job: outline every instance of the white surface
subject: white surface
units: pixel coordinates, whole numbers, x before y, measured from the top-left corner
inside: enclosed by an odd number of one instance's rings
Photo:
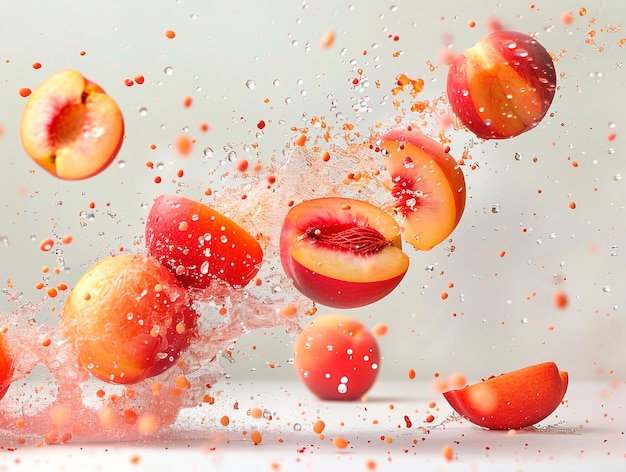
[[[113,470],[190,471],[212,470],[235,471],[279,471],[334,470],[357,471],[433,470],[450,471],[458,470],[479,471],[589,470],[616,471],[626,469],[626,384],[572,383],[562,405],[535,429],[521,430],[511,437],[505,432],[483,430],[465,421],[446,421],[453,412],[441,395],[432,392],[427,384],[408,381],[380,384],[370,392],[367,401],[354,403],[322,402],[314,399],[298,383],[281,386],[271,383],[229,384],[215,385],[223,389],[214,406],[187,412],[180,422],[179,429],[167,437],[151,439],[141,443],[68,444],[38,447],[22,446],[11,452],[0,451],[0,471],[60,470],[103,471]],[[255,419],[247,415],[247,410],[254,407],[270,410],[273,419]],[[263,442],[255,447],[243,432],[257,430],[263,434]],[[334,436],[342,436],[350,442],[349,447],[341,451],[331,444]],[[312,425],[319,418],[325,422],[324,440],[313,432]],[[454,460],[447,463],[442,456],[442,449],[447,443],[454,448]],[[227,414],[232,421],[227,428],[216,425],[223,414]],[[432,413],[436,420],[429,424],[424,421]],[[407,428],[404,415],[410,418],[413,427]],[[239,411],[231,408],[235,401],[239,401]],[[436,401],[436,407],[429,408],[430,401]],[[293,430],[296,423],[302,427],[299,431]],[[187,434],[183,428],[194,430]]]

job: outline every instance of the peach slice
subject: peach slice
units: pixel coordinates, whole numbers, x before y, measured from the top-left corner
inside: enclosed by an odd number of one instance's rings
[[[467,50],[455,59],[449,70],[447,80],[447,93],[452,109],[466,127],[479,137],[485,139],[498,139],[514,137],[535,127],[542,120],[550,106],[555,94],[556,86],[556,73],[552,57],[538,41],[530,36],[519,32],[502,30],[491,33],[483,38],[473,47]]]
[[[97,378],[111,383],[131,384],[161,373],[174,364],[195,333],[197,314],[192,307],[184,289],[169,270],[152,257],[140,255],[121,255],[104,259],[97,263],[81,277],[66,300],[61,317],[62,325],[69,340],[77,353],[79,364]]]
[[[25,106],[21,120],[20,133],[23,148],[30,157],[48,172],[62,179],[75,180],[88,178],[101,172],[114,160],[122,145],[124,129],[124,123],[121,111],[115,101],[105,93],[101,87],[85,78],[77,70],[64,70],[53,75],[44,81],[30,96]]]
[[[256,275],[263,260],[263,252],[257,240],[244,229],[229,218],[208,206],[184,197],[173,195],[161,195],[155,201],[147,218],[145,233],[148,252],[169,268],[186,287],[207,288],[214,279],[222,280],[233,286],[245,286]]]
[[[284,270],[299,291],[314,301],[334,308],[351,308],[370,304],[389,294],[401,281],[408,269],[409,258],[401,249],[400,229],[394,218],[382,210],[366,202],[341,197],[328,197],[305,201],[291,208],[286,217],[280,234],[280,258]]]
[[[328,400],[353,400],[360,399],[374,383],[378,374],[380,363],[380,355],[378,345],[372,333],[359,321],[355,318],[333,314],[317,317],[302,330],[294,341],[294,366],[299,377],[309,390],[321,399]]]
[[[464,211],[466,196],[466,187],[463,173],[455,159],[446,152],[441,145],[421,132],[414,130],[395,130],[383,136],[380,146],[383,151],[385,165],[391,177],[390,190],[396,201],[396,210],[403,218],[402,232],[405,240],[418,250],[430,250],[449,236],[458,224]]]
[[[461,389],[448,391],[443,394],[451,406],[460,414],[473,423],[482,427],[495,430],[518,429],[534,425],[549,416],[560,404],[566,392],[568,384],[568,374],[559,370],[554,362],[546,362],[494,377]]]
[[[13,371],[13,361],[10,353],[9,352],[3,337],[2,333],[0,333],[0,399],[2,399],[6,393],[10,385],[10,382]]]

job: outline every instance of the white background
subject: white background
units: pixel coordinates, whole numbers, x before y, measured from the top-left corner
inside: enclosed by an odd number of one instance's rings
[[[388,128],[400,112],[393,107],[393,98],[402,100],[404,109],[413,101],[407,94],[392,98],[390,91],[398,74],[424,78],[427,87],[417,98],[433,101],[445,92],[446,65],[430,70],[446,47],[460,53],[488,32],[487,19],[495,16],[506,27],[535,35],[558,59],[559,86],[550,114],[538,128],[512,140],[482,143],[463,130],[450,131],[452,154],[459,158],[467,146],[478,169],[465,168],[469,196],[464,217],[449,242],[423,254],[409,249],[412,269],[392,296],[363,309],[345,311],[371,326],[385,322],[389,333],[379,340],[383,354],[380,381],[403,379],[411,367],[422,380],[461,371],[471,380],[552,359],[574,379],[624,379],[624,254],[625,246],[623,152],[625,47],[619,47],[626,11],[622,1],[588,2],[586,16],[579,16],[580,2],[526,2],[420,2],[268,1],[149,1],[65,2],[4,2],[0,33],[0,124],[3,129],[0,150],[0,281],[12,280],[12,292],[23,292],[23,300],[41,305],[35,320],[54,325],[65,295],[48,301],[33,287],[42,279],[41,266],[56,266],[61,255],[67,271],[51,280],[71,286],[93,262],[123,247],[140,252],[146,214],[153,197],[175,191],[192,198],[204,198],[204,188],[223,185],[210,169],[232,170],[232,164],[218,165],[226,157],[225,145],[233,143],[239,156],[270,162],[297,133],[290,128],[309,126],[311,117],[323,117],[336,129],[350,121],[364,137],[377,122]],[[115,98],[124,113],[127,137],[116,163],[100,175],[82,182],[65,182],[52,177],[29,160],[19,144],[19,120],[25,101],[18,93],[21,86],[33,89],[48,76],[63,68],[76,68]],[[278,327],[243,336],[235,345],[235,363],[224,365],[233,379],[293,380],[291,336]],[[192,158],[181,160],[170,146],[186,126],[197,141]],[[58,254],[39,252],[39,242],[47,237],[59,238],[71,232],[75,240]],[[318,41],[329,28],[337,32],[336,42],[330,50],[320,50]],[[568,294],[570,302],[566,310],[555,308],[552,295],[559,289]],[[360,91],[350,84],[360,67],[370,84]],[[143,73],[146,84],[126,87],[123,79]],[[368,95],[371,112],[354,111],[356,101]],[[184,186],[170,182],[179,168],[185,169]],[[560,15],[573,9],[574,23],[564,26]],[[160,172],[146,167],[146,160],[164,163]],[[427,115],[425,132],[433,133],[435,120]],[[206,120],[211,126],[209,133],[201,133],[197,126]],[[268,124],[258,137],[256,124],[261,118]],[[194,97],[189,110],[182,105],[184,96]],[[175,40],[165,38],[165,29],[177,31]],[[213,148],[213,158],[202,156],[206,146]],[[596,45],[585,43],[592,29]],[[224,185],[241,185],[241,181],[229,178]],[[163,175],[163,184],[154,184],[154,176]],[[606,139],[611,131],[618,135],[614,142]],[[13,307],[7,302],[2,308],[8,315]],[[34,61],[42,62],[41,70],[31,68]]]

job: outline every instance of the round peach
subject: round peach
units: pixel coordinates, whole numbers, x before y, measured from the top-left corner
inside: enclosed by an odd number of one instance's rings
[[[20,133],[23,148],[28,155],[43,168],[59,178],[73,180],[88,178],[99,173],[109,166],[119,152],[123,141],[124,125],[123,116],[116,102],[98,85],[85,78],[77,70],[64,70],[51,76],[32,92],[25,106],[21,120]]]
[[[303,329],[296,338],[294,344],[294,363],[297,374],[310,391],[323,400],[353,400],[361,398],[375,382],[379,370],[380,358],[378,344],[369,330],[355,318],[338,315],[318,316]]]
[[[447,81],[447,93],[452,109],[464,125],[480,138],[487,139],[498,139],[514,137],[535,127],[542,120],[550,106],[555,94],[556,86],[556,73],[552,57],[536,39],[520,32],[500,30],[485,36],[473,47],[467,50],[456,58],[449,69]]]
[[[140,255],[121,255],[104,259],[96,264],[81,277],[66,300],[61,317],[63,327],[78,356],[79,364],[98,378],[111,383],[131,384],[160,373],[172,366],[195,332],[197,314],[191,307],[185,291],[171,272],[152,257]]]

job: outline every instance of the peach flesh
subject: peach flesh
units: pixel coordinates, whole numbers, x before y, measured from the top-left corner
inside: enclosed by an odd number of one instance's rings
[[[466,127],[479,137],[485,139],[502,139],[516,136],[533,128],[543,119],[554,97],[556,86],[556,73],[552,57],[537,40],[525,34],[513,31],[496,31],[483,38],[474,46],[457,57],[449,69],[447,83],[447,93],[452,109]]]
[[[518,429],[534,425],[549,416],[560,404],[566,392],[568,384],[568,374],[559,370],[554,362],[546,362],[494,377],[461,389],[445,392],[444,397],[457,412],[473,423],[488,429]]]
[[[298,290],[314,301],[337,308],[350,308],[367,305],[381,299],[392,291],[402,279],[408,269],[409,259],[402,251],[399,226],[391,216],[369,203],[336,197],[330,197],[306,201],[292,208],[285,218],[280,239],[280,259],[286,274],[291,279]]]
[[[380,146],[385,152],[384,163],[391,176],[390,191],[397,201],[396,210],[403,218],[402,234],[406,241],[418,250],[429,250],[447,238],[457,226],[465,209],[466,189],[464,175],[455,159],[443,150],[441,145],[421,132],[414,130],[395,130],[382,137]]]
[[[96,175],[110,165],[120,150],[123,141],[124,123],[121,111],[113,99],[107,95],[101,87],[85,78],[76,70],[64,70],[53,75],[43,82],[30,96],[25,106],[20,125],[20,135],[23,148],[30,157],[48,172],[62,179],[75,180],[87,178]]]
[[[63,327],[78,356],[79,364],[97,378],[112,383],[130,384],[158,374],[169,368],[176,360],[195,332],[196,315],[183,289],[172,274],[153,257],[139,255],[122,255],[104,259],[96,264],[82,276],[67,298],[61,317]],[[177,330],[177,326],[184,326],[184,331]]]

